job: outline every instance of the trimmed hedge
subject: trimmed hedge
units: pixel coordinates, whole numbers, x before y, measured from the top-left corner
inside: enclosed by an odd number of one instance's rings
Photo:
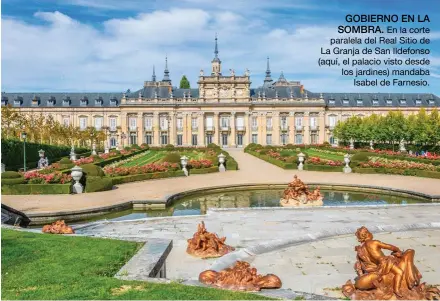
[[[213,167],[197,169],[191,169],[189,172],[190,176],[192,174],[205,174],[209,173],[218,172],[219,170],[217,166],[213,166]]]
[[[177,171],[160,172],[154,173],[140,174],[115,177],[111,177],[110,179],[112,180],[113,185],[121,184],[126,183],[138,181],[142,181],[146,180],[163,178],[184,176],[183,170],[179,170]]]
[[[260,154],[249,149],[247,149],[246,152],[250,154],[267,162],[282,168],[285,169],[296,169],[297,167],[297,163],[295,162],[290,163],[281,161],[273,158],[269,156]]]
[[[86,179],[85,192],[89,193],[92,192],[96,192],[103,191],[112,190],[113,186],[113,184],[112,179],[108,177],[92,176],[87,176]]]
[[[71,194],[71,183],[68,184],[27,184],[5,185],[1,185],[1,193],[5,195],[19,195],[42,194]]]
[[[92,163],[90,164],[86,164],[81,166],[82,169],[86,176],[86,177],[93,176],[91,177],[96,176],[101,177],[105,176],[105,174],[101,167],[97,166]]]
[[[14,179],[22,177],[19,172],[13,171],[5,171],[5,172],[1,174],[1,176],[2,180],[7,179]]]
[[[69,155],[71,148],[67,146],[59,146],[36,143],[26,142],[26,164],[29,169],[37,167],[39,159],[38,151],[41,149],[45,151],[45,155],[48,157],[50,162],[57,162],[62,158]],[[23,167],[23,142],[19,140],[9,139],[1,139],[1,146],[2,161],[5,165],[6,170],[17,170]],[[88,151],[86,148],[75,148],[76,153],[80,154]]]
[[[314,171],[333,172],[342,172],[343,170],[343,166],[330,166],[326,165],[308,164],[304,164],[304,170]]]
[[[2,178],[1,183],[1,185],[9,185],[24,184],[26,182],[24,178],[22,177],[18,177],[20,178]]]

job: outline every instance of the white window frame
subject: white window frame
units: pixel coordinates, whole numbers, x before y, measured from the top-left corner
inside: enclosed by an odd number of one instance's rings
[[[80,129],[83,130],[87,128],[87,117],[79,117],[79,121]]]
[[[137,117],[129,117],[129,129],[130,131],[134,131],[137,130]]]

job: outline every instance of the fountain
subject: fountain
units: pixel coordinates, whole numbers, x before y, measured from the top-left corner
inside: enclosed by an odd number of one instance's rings
[[[188,239],[187,253],[194,256],[202,258],[207,258],[220,257],[230,252],[235,250],[235,248],[225,244],[226,237],[219,238],[215,233],[211,233],[206,230],[204,222],[203,221],[198,225],[198,229],[191,239]]]
[[[249,262],[237,261],[233,267],[225,269],[219,272],[212,270],[203,271],[199,276],[199,281],[204,284],[225,289],[249,291],[259,291],[262,289],[277,289],[281,287],[282,283],[279,277],[273,274],[268,274],[264,276],[257,273],[257,268],[251,268]]]
[[[361,245],[354,247],[357,254],[357,259],[354,268],[358,276],[355,280],[354,285],[349,279],[342,287],[342,291],[345,296],[353,300],[436,300],[440,299],[440,290],[434,287],[429,287],[424,283],[420,283],[422,276],[414,263],[415,250],[409,249],[402,251],[397,247],[377,240],[373,240],[373,234],[365,227],[361,227],[356,232],[356,236]],[[382,250],[389,250],[393,252],[389,255],[384,255]]]
[[[282,197],[280,201],[280,205],[284,207],[303,206],[323,206],[323,196],[320,191],[319,187],[312,192],[309,191],[307,186],[295,175],[293,181],[288,184],[288,188],[285,189]]]

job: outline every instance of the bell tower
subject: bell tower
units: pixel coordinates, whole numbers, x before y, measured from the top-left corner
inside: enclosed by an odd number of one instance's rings
[[[215,50],[214,52],[215,56],[213,60],[212,61],[212,70],[211,75],[215,76],[216,75],[220,76],[221,74],[221,61],[218,57],[218,48],[217,39],[217,35],[216,33],[215,40]]]

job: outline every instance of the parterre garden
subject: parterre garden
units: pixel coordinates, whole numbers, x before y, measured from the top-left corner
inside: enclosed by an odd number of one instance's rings
[[[218,172],[218,154],[223,153],[226,157],[226,169],[231,170],[237,170],[238,166],[235,160],[226,152],[221,150],[217,145],[213,144],[205,148],[176,148],[170,145],[160,148],[156,147],[152,148],[145,144],[140,146],[134,145],[121,151],[112,150],[108,153],[84,157],[72,162],[67,156],[43,169],[25,172],[9,171],[2,173],[1,194],[66,194],[71,193],[72,185],[71,168],[76,165],[82,168],[83,176],[80,181],[85,187],[85,192],[93,192],[111,190],[113,185],[137,181],[170,177],[184,176],[180,158],[185,155],[189,158],[187,167],[190,174],[200,174]]]
[[[301,152],[305,155],[304,170],[324,171],[335,172],[342,172],[344,161],[344,155],[348,153],[350,156],[350,166],[355,173],[373,173],[405,175],[436,178],[440,178],[440,155],[432,154],[425,156],[417,156],[389,150],[353,149],[338,147],[331,147],[327,144],[310,146],[300,145],[287,145],[282,147],[268,146],[262,146],[258,144],[250,144],[245,148],[245,152],[285,169],[297,169],[299,161],[297,155]]]

